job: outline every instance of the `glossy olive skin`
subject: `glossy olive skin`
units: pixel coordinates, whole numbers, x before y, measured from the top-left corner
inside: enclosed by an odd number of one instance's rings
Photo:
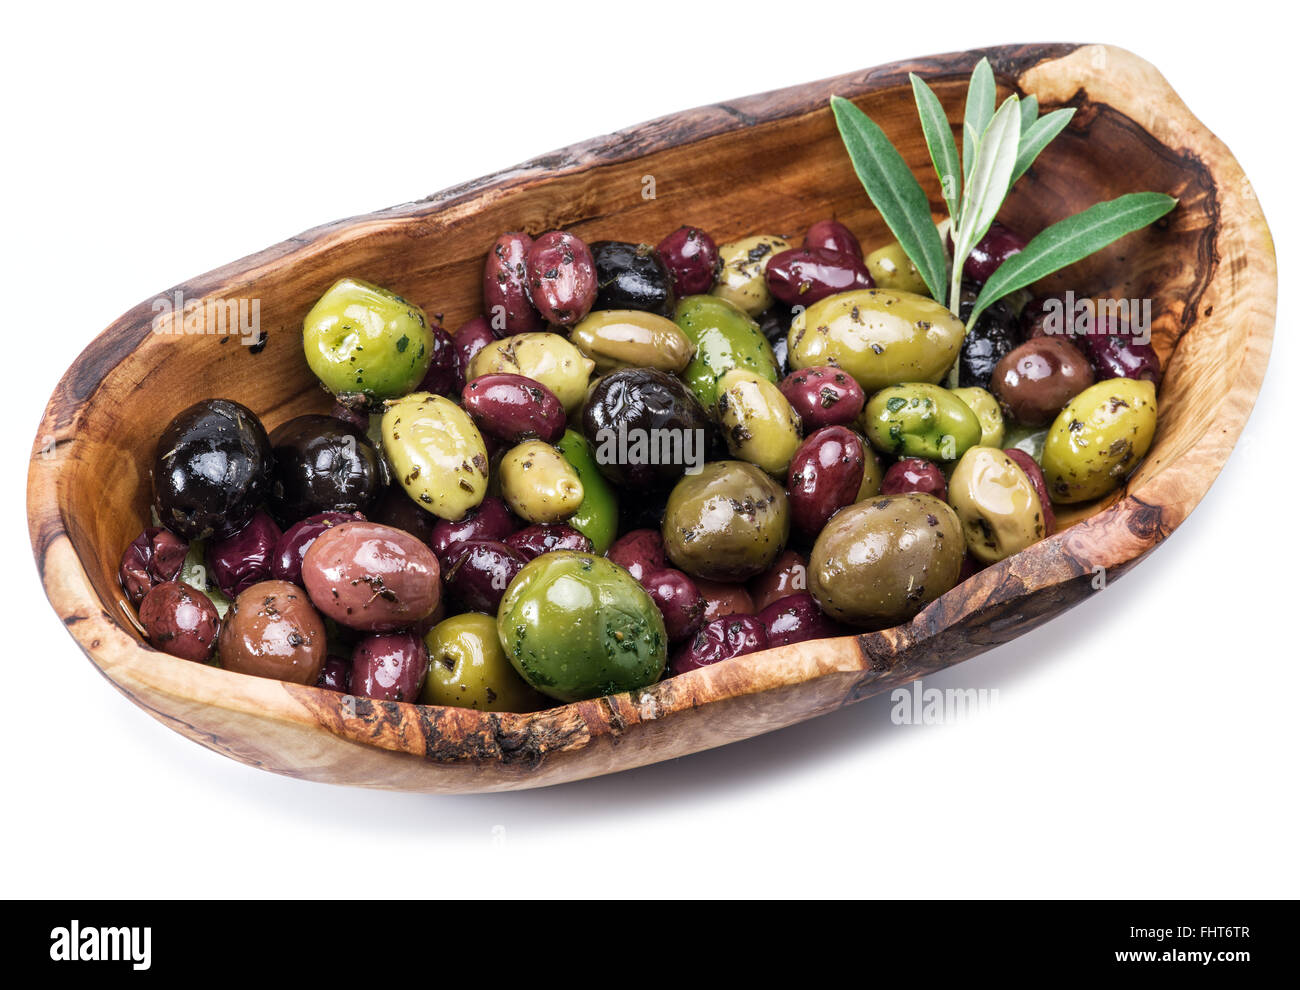
[[[574,430],[567,429],[556,444],[556,448],[575,471],[583,487],[583,499],[577,510],[566,520],[566,524],[585,536],[591,543],[590,552],[602,554],[610,547],[617,535],[619,523],[619,499],[614,489],[606,480],[585,438]]]
[[[901,459],[890,466],[885,472],[879,494],[890,496],[914,492],[932,495],[942,501],[947,501],[947,479],[936,463],[915,457]]]
[[[369,512],[365,514],[365,519],[408,532],[429,544],[435,524],[439,519],[412,500],[400,484],[392,483],[380,494]]]
[[[807,306],[836,293],[874,287],[874,282],[861,258],[851,254],[824,248],[803,247],[786,250],[771,258],[765,269],[765,278],[768,289],[774,298],[790,306],[801,305]]]
[[[965,403],[975,414],[981,425],[980,445],[997,447],[1002,445],[1006,428],[1001,407],[992,393],[985,389],[976,387],[948,389],[951,393]]]
[[[527,564],[511,584],[498,610],[498,631],[504,650],[519,675],[534,688],[559,701],[571,702],[644,687],[658,680],[666,665],[668,640],[663,618],[648,593],[624,570],[603,557],[562,551],[544,555]]]
[[[1028,476],[1013,459],[999,449],[977,446],[967,451],[953,471],[949,484],[949,501],[962,524],[968,552],[978,561],[987,564],[995,563],[1030,546],[1045,536],[1045,524],[1039,496]]]
[[[428,370],[416,390],[449,396],[458,393],[464,385],[464,365],[462,361],[462,353],[454,337],[441,326],[435,323],[431,328],[433,342],[431,348],[432,355]]]
[[[1128,334],[1094,332],[1083,337],[1081,342],[1100,378],[1125,378],[1149,381],[1158,385],[1162,373],[1158,356],[1151,345],[1134,339]]]
[[[928,383],[907,383],[887,387],[874,394],[864,410],[862,421],[868,438],[878,451],[900,457],[918,457],[936,461],[956,461],[968,449],[978,443],[982,435],[982,427],[974,412],[963,402],[947,390]]]
[[[429,670],[419,699],[422,704],[460,707],[492,712],[530,712],[546,706],[545,699],[526,684],[512,667],[501,646],[494,615],[471,612],[443,620],[425,634],[424,640],[429,656]]]
[[[754,235],[720,245],[718,250],[721,266],[717,280],[710,293],[731,302],[752,318],[771,306],[773,299],[765,278],[767,265],[774,256],[790,249],[792,245],[783,238],[773,235]]]
[[[500,339],[504,335],[494,331],[485,317],[480,316],[472,319],[461,326],[453,336],[459,357],[459,368],[462,379],[467,379],[470,365],[473,359],[484,347]]]
[[[489,434],[512,446],[526,439],[539,439],[552,444],[563,434],[566,422],[565,410],[557,397],[543,384],[519,375],[497,373],[483,376],[467,383],[461,393],[462,408],[469,414],[482,433]]]
[[[787,486],[791,520],[795,528],[806,534],[816,535],[836,512],[857,500],[865,466],[864,446],[860,436],[844,426],[827,426],[810,435],[799,448],[790,465]]]
[[[540,236],[528,251],[526,262],[528,296],[544,320],[555,326],[570,326],[585,317],[596,301],[598,282],[596,266],[591,250],[581,239],[567,232],[551,231]]]
[[[695,227],[683,226],[666,236],[657,247],[657,251],[670,275],[677,296],[707,293],[713,285],[721,268],[721,262],[716,243],[707,233]]]
[[[575,469],[554,446],[535,440],[523,442],[507,451],[500,462],[499,473],[502,496],[512,512],[529,523],[558,523],[570,518],[579,508],[585,496],[584,487]]]
[[[525,561],[530,561],[544,553],[560,550],[566,550],[587,553],[594,553],[593,543],[587,536],[570,526],[562,524],[533,524],[517,531],[506,538],[504,543],[522,555]]]
[[[977,387],[989,389],[997,364],[1021,342],[1016,317],[1005,300],[998,300],[986,309],[967,334],[961,346],[958,383],[962,387]],[[963,321],[969,318],[977,293],[972,287],[962,289],[960,309]]]
[[[868,270],[877,286],[886,289],[906,292],[924,296],[929,296],[929,289],[919,271],[898,242],[894,241],[869,253],[865,261]]]
[[[224,595],[232,599],[251,585],[272,577],[276,548],[282,536],[280,529],[267,513],[258,510],[239,533],[209,542],[206,547],[206,559],[212,580]]]
[[[189,550],[189,543],[162,527],[151,527],[144,530],[126,549],[119,567],[119,580],[131,603],[137,607],[154,586],[177,579]]]
[[[1102,497],[1117,488],[1149,450],[1156,429],[1157,405],[1154,383],[1129,379],[1111,379],[1098,382],[1072,399],[1056,418],[1049,429],[1040,462],[1051,498],[1056,503],[1074,503]]]
[[[437,520],[427,541],[443,566],[449,565],[448,556],[458,544],[476,540],[505,541],[520,528],[520,521],[509,510],[504,500],[496,496],[488,496],[475,508],[470,510],[459,520]]]
[[[695,578],[695,583],[705,602],[703,621],[707,623],[723,616],[732,615],[750,615],[755,614],[754,600],[747,587],[743,584],[718,582]]]
[[[206,399],[183,410],[166,427],[159,438],[151,471],[154,507],[163,526],[185,540],[195,540],[238,533],[269,493],[272,456],[269,439],[258,418],[242,404],[224,399]]]
[[[1056,530],[1055,514],[1050,499],[1045,479],[1040,466],[1027,452],[1016,448],[1003,450],[1003,453],[1018,465],[1032,484],[1038,497],[1043,515],[1044,535],[1051,536]]]
[[[350,684],[351,660],[331,655],[326,658],[315,686],[338,693],[347,694],[351,693]]]
[[[567,413],[572,413],[585,401],[590,376],[595,363],[557,332],[523,333],[488,343],[472,359],[467,369],[467,381],[494,373],[506,373],[520,375],[543,384],[561,401]]]
[[[788,333],[794,314],[792,308],[778,302],[758,316],[756,320],[762,333],[770,343],[775,361],[779,382],[790,376],[792,370],[789,362]]]
[[[773,601],[756,616],[766,629],[769,647],[774,648],[815,639],[834,637],[844,631],[839,625],[824,614],[811,594],[804,591]]]
[[[723,661],[767,649],[769,644],[765,625],[757,616],[736,614],[717,618],[705,624],[698,633],[679,648],[672,658],[671,674],[678,675]]]
[[[693,464],[703,463],[709,437],[714,429],[704,409],[680,379],[653,369],[624,369],[605,375],[593,386],[582,414],[582,431],[601,473],[615,484],[630,489],[662,487],[673,483]]]
[[[767,569],[784,548],[790,532],[790,511],[784,488],[755,465],[733,460],[707,463],[698,474],[684,476],[670,494],[662,526],[666,554],[675,566],[693,577],[722,582],[744,581]]]
[[[826,426],[852,424],[861,413],[866,400],[862,389],[851,376],[837,368],[825,366],[806,368],[792,373],[781,380],[779,388],[799,416],[805,430],[811,432]]]
[[[695,356],[681,375],[702,406],[712,410],[717,398],[717,380],[733,368],[745,369],[774,383],[779,379],[775,354],[759,326],[749,315],[725,299],[708,295],[695,295],[680,299],[674,320],[695,348]]]
[[[609,548],[606,554],[607,558],[627,570],[637,581],[642,582],[647,574],[664,569],[667,565],[666,551],[661,533],[657,530],[649,529],[637,529],[629,532],[618,538]]]
[[[140,622],[151,645],[173,656],[198,662],[206,662],[211,659],[218,642],[220,622],[216,608],[203,593],[179,581],[171,580],[155,584],[144,596],[139,607]]]
[[[669,642],[675,643],[694,635],[703,624],[706,602],[694,581],[681,571],[666,568],[647,573],[641,582],[658,608],[663,618]]]
[[[526,263],[529,252],[533,246],[533,239],[524,232],[510,232],[499,236],[488,252],[483,275],[482,292],[485,323],[500,336],[543,330],[546,323],[533,305],[528,292]]]
[[[598,241],[591,244],[590,249],[596,267],[597,295],[592,310],[634,310],[647,312],[670,318],[675,308],[675,299],[672,276],[655,248],[650,245],[616,241]]]
[[[369,634],[356,643],[352,656],[349,680],[351,692],[356,696],[391,702],[412,702],[419,698],[429,667],[429,656],[423,640],[412,630],[403,630],[398,632]]]
[[[302,566],[303,584],[312,602],[324,615],[349,628],[372,632],[392,631],[418,622],[434,611],[440,601],[440,564],[431,550],[408,533],[369,522],[351,522],[332,527],[319,536],[306,553]]]
[[[256,676],[309,685],[317,682],[324,664],[327,650],[327,639],[324,624],[302,589],[286,582],[272,580],[258,583],[245,590],[232,604],[223,624],[219,640],[220,660],[225,669]]]
[[[442,575],[444,596],[457,610],[495,613],[511,581],[529,560],[519,550],[504,543],[490,540],[472,540],[458,544],[448,555],[449,565]]]
[[[889,385],[904,382],[938,382],[957,357],[965,327],[947,308],[925,297],[895,290],[867,289],[834,295],[795,315],[789,335],[790,361],[796,369],[831,365],[850,374],[868,394]]]
[[[999,222],[994,221],[985,235],[973,248],[964,265],[963,272],[964,277],[982,285],[1009,258],[1021,252],[1027,244],[1026,240],[1014,231]]]
[[[798,415],[775,384],[745,369],[735,368],[723,375],[718,381],[718,397],[715,410],[732,457],[755,464],[771,474],[781,477],[785,474],[801,442],[802,426]]]
[[[274,464],[269,499],[270,512],[283,527],[309,516],[326,511],[367,512],[382,488],[379,457],[363,433],[333,417],[322,415],[304,415],[280,424],[270,436]]]
[[[749,582],[749,590],[752,600],[752,607],[747,610],[756,614],[774,602],[807,589],[807,558],[796,550],[786,549],[768,570]]]
[[[1069,400],[1094,383],[1093,371],[1084,355],[1071,343],[1060,337],[1043,337],[1029,340],[1017,347],[1000,360],[993,372],[990,387],[1006,414],[1023,425],[1042,426],[1051,422]]]
[[[864,470],[862,483],[855,501],[862,501],[881,493],[881,489],[885,472],[885,467],[881,458],[868,442],[864,447]]]
[[[486,494],[489,477],[488,455],[482,436],[468,415],[448,398],[427,393],[413,393],[388,403],[382,419],[381,438],[384,451],[393,467],[397,481],[414,501],[441,519],[458,519],[481,502]]]
[[[302,561],[308,549],[325,530],[346,522],[365,521],[365,517],[358,513],[325,512],[304,519],[286,529],[277,541],[271,555],[271,578],[295,584],[301,584]],[[403,502],[410,503],[403,495]]]
[[[592,361],[598,374],[620,368],[651,368],[674,374],[684,371],[694,355],[694,346],[671,319],[652,313],[633,310],[605,310],[593,312],[573,328],[570,339]]]
[[[807,230],[804,241],[804,248],[825,249],[848,254],[859,260],[863,260],[863,252],[858,237],[842,223],[833,219],[818,221]]]
[[[827,616],[852,625],[877,629],[906,621],[957,583],[966,549],[960,521],[949,506],[930,495],[914,493],[896,496],[881,496],[846,508],[831,519],[818,538],[809,559],[809,591]]]
[[[356,278],[342,278],[329,288],[303,319],[303,345],[308,367],[333,395],[360,395],[372,403],[411,392],[423,380],[432,360],[434,340],[430,323],[422,310],[391,291]]]

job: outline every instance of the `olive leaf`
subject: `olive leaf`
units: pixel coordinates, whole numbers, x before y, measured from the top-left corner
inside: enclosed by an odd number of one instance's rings
[[[959,216],[962,194],[963,175],[951,126],[939,100],[928,85],[918,76],[912,72],[909,76],[913,89],[914,97],[933,166],[940,183],[942,194],[951,216]]]
[[[982,58],[973,71],[968,88],[963,128],[963,141],[962,154],[965,180],[969,182],[979,143],[993,116],[996,100],[996,84],[992,70],[987,58]]]
[[[1032,94],[1021,98],[1021,124],[1022,146],[1025,136],[1038,117],[1039,108],[1037,97]]]
[[[1075,113],[1074,107],[1055,110],[1034,121],[1027,131],[1022,131],[1019,153],[1011,181],[1012,185],[1027,171],[1042,150],[1063,131]]]
[[[831,104],[841,136],[854,168],[870,199],[936,299],[942,298],[947,272],[946,252],[931,217],[928,198],[904,160],[877,124],[848,100],[832,95]]]

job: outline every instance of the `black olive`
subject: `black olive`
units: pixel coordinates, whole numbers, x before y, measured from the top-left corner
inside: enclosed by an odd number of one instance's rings
[[[995,368],[999,361],[1022,342],[1017,316],[1005,300],[998,300],[985,310],[975,324],[967,333],[961,349],[958,386],[988,388]],[[976,286],[964,284],[961,292],[960,315],[963,322],[967,321],[979,290]]]
[[[772,346],[776,358],[778,375],[782,379],[791,373],[788,351],[788,335],[794,315],[792,307],[778,301],[756,318],[761,330]]]
[[[362,432],[336,417],[323,415],[304,415],[288,421],[277,428],[270,437],[274,463],[268,505],[277,522],[286,527],[304,518],[325,511],[366,512],[380,493],[382,482],[378,455]]]
[[[670,318],[674,315],[675,301],[671,276],[656,250],[648,245],[614,241],[601,241],[590,244],[597,272],[597,297],[593,310],[641,310]]]
[[[162,525],[177,535],[189,540],[231,536],[244,526],[269,492],[272,455],[268,436],[254,412],[237,402],[222,399],[207,399],[185,409],[170,422],[159,439],[151,472],[155,507]]]

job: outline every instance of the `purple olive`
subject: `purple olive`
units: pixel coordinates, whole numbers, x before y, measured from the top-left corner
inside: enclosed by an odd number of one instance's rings
[[[430,328],[433,334],[432,359],[429,369],[417,390],[445,396],[454,396],[464,386],[464,367],[461,363],[461,351],[452,335],[439,325],[435,325]]]
[[[982,284],[987,281],[1002,263],[1012,256],[1021,252],[1028,243],[1020,235],[995,220],[988,231],[972,250],[963,267],[963,273],[967,279]]]
[[[177,579],[188,552],[189,544],[166,529],[159,527],[152,527],[145,530],[129,545],[122,558],[119,569],[119,580],[131,603],[138,606],[153,587]]]
[[[289,527],[280,537],[273,550],[270,575],[275,579],[301,585],[302,560],[309,548],[324,531],[336,525],[353,521],[365,521],[363,514],[330,511],[313,515]]]
[[[186,584],[174,580],[155,585],[145,596],[140,606],[139,617],[149,642],[159,650],[180,658],[200,662],[210,661],[217,644],[220,622],[216,608],[207,596]]]
[[[509,535],[504,541],[509,546],[518,551],[529,561],[544,553],[559,550],[568,550],[591,554],[594,550],[592,542],[588,537],[573,528],[563,524],[534,524]]]
[[[694,635],[704,623],[705,599],[692,579],[683,572],[669,568],[649,572],[644,576],[641,582],[662,614],[669,641],[675,643]]]
[[[524,376],[506,373],[494,373],[481,376],[466,384],[461,393],[462,406],[482,431],[498,438],[511,446],[528,439],[539,439],[547,443],[556,443],[566,429],[566,413],[563,405],[551,390],[541,383]]]
[[[444,564],[451,564],[447,554],[459,544],[474,540],[503,541],[520,527],[520,522],[509,510],[501,498],[487,495],[477,507],[468,511],[462,519],[454,521],[446,520],[435,520],[428,542],[433,551]]]
[[[863,481],[866,454],[862,439],[845,426],[828,426],[818,430],[806,438],[796,451],[789,466],[787,487],[790,519],[795,528],[808,535],[818,534],[834,513],[855,501]]]
[[[350,682],[351,660],[330,654],[326,659],[315,686],[345,694],[350,693]]]
[[[857,236],[843,224],[835,220],[824,220],[813,224],[809,229],[805,237],[804,244],[805,248],[826,249],[853,255],[859,260],[863,259],[863,251]]]
[[[786,250],[775,255],[769,260],[765,270],[765,278],[768,289],[775,298],[791,306],[798,305],[808,306],[831,295],[847,291],[874,287],[874,282],[863,261],[854,255],[823,248],[805,248]]]
[[[443,573],[444,594],[465,611],[482,612],[495,615],[501,600],[510,583],[528,561],[522,553],[502,542],[491,540],[472,540],[458,544],[449,558],[449,565]]]
[[[915,492],[932,495],[942,501],[947,501],[947,483],[942,471],[933,462],[914,457],[901,459],[889,467],[883,476],[880,495],[898,495]]]
[[[660,531],[655,529],[637,529],[629,532],[618,538],[605,554],[607,558],[629,571],[636,580],[641,581],[647,573],[662,569],[667,566],[666,549]]]
[[[416,701],[428,671],[429,659],[424,641],[411,630],[370,635],[359,641],[353,652],[349,680],[350,690],[355,696],[397,702]]]
[[[598,293],[598,280],[594,257],[585,242],[571,233],[552,230],[538,238],[528,250],[526,264],[528,293],[534,307],[549,324],[568,327],[578,322],[589,313]]]
[[[216,539],[208,544],[206,557],[213,581],[226,597],[234,599],[245,589],[272,576],[275,551],[283,533],[267,513],[259,510],[237,534],[223,539]]]
[[[769,645],[765,626],[757,616],[732,614],[708,622],[673,655],[671,662],[671,671],[675,675],[747,654],[765,650]]]
[[[357,408],[335,401],[330,410],[329,415],[352,427],[364,435],[368,432],[370,417],[364,408]]]
[[[805,430],[810,432],[825,426],[852,424],[860,414],[865,404],[865,394],[856,380],[842,370],[827,365],[801,369],[783,378],[779,384],[780,391],[798,414]]]
[[[1002,451],[1024,471],[1037,492],[1042,509],[1044,525],[1044,536],[1050,536],[1055,532],[1056,520],[1041,467],[1035,462],[1030,454],[1015,447]]]
[[[481,349],[502,336],[494,331],[485,317],[479,316],[467,322],[458,329],[453,337],[459,353],[460,367],[464,370],[468,368],[472,359]]]
[[[840,635],[841,627],[823,613],[811,594],[807,592],[799,592],[773,602],[759,613],[758,618],[765,626],[770,647],[785,646],[794,643]]]
[[[513,232],[501,235],[493,244],[486,259],[482,285],[483,306],[488,318],[483,318],[483,328],[490,334],[494,327],[501,332],[495,336],[509,335],[545,329],[543,320],[530,300],[527,288],[527,257],[534,242],[527,233]],[[476,321],[472,321],[455,334],[458,339]],[[462,347],[463,367],[468,367],[468,357]]]
[[[1125,378],[1159,383],[1161,372],[1159,358],[1151,344],[1135,339],[1129,331],[1110,319],[1103,318],[1098,327],[1080,340],[1100,379]]]
[[[717,245],[708,234],[696,227],[683,226],[664,238],[657,247],[658,254],[670,273],[676,293],[680,296],[707,293],[712,286],[721,266]]]

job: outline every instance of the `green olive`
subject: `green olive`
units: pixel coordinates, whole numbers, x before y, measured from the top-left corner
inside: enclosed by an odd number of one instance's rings
[[[496,618],[487,614],[471,612],[444,619],[425,634],[424,639],[430,658],[430,666],[420,696],[420,704],[461,707],[493,712],[530,712],[546,706],[546,700],[523,681],[504,653],[498,633]]]
[[[525,332],[486,344],[471,360],[465,378],[471,380],[490,373],[510,373],[529,378],[544,385],[559,398],[567,413],[571,414],[583,403],[594,363],[563,336],[549,332]]]
[[[678,304],[674,320],[695,349],[695,356],[682,374],[683,379],[705,409],[713,410],[717,399],[717,381],[724,374],[734,368],[746,369],[776,384],[779,378],[776,357],[769,342],[756,322],[734,304],[716,296],[695,295],[684,297]]]
[[[1020,551],[1042,539],[1046,533],[1043,509],[1035,487],[1023,470],[999,448],[975,445],[964,454],[948,480],[948,500],[961,521],[968,551],[980,562],[991,564]]]
[[[417,503],[441,519],[458,520],[482,501],[488,490],[489,463],[485,444],[474,423],[462,409],[448,399],[428,393],[417,392],[387,403],[381,424],[383,450],[392,466],[395,478]]]
[[[592,542],[595,554],[604,554],[617,536],[619,519],[618,500],[615,490],[603,476],[584,437],[569,428],[555,445],[577,473],[583,487],[584,497],[577,511],[566,521],[568,525],[587,536]]]
[[[414,390],[423,379],[432,361],[434,336],[423,310],[388,290],[359,279],[342,278],[331,286],[306,315],[303,326],[303,344],[307,365],[327,389],[336,395],[361,394],[372,402],[398,397]]]
[[[979,442],[982,446],[1001,448],[1005,437],[1005,425],[1000,405],[994,396],[987,390],[978,387],[950,388],[951,394],[962,400],[976,415],[980,423],[982,433]]]
[[[885,469],[879,456],[869,442],[863,442],[864,458],[864,471],[861,485],[854,501],[858,502],[879,495],[882,487]]]
[[[794,316],[788,338],[790,362],[794,369],[828,365],[838,367],[852,376],[867,394],[899,382],[938,382],[957,359],[965,332],[963,323],[941,304],[920,295],[898,290],[866,289],[841,293],[825,298]]]
[[[774,300],[766,283],[765,274],[768,262],[774,255],[790,249],[790,243],[781,237],[770,235],[755,235],[719,245],[718,250],[721,270],[711,293],[732,303],[752,317],[761,313],[772,305]]]
[[[1150,448],[1156,428],[1157,406],[1155,385],[1148,381],[1119,378],[1096,383],[1074,397],[1059,414],[1049,429],[1041,461],[1050,498],[1055,502],[1070,503],[1085,501],[1106,495],[1119,486]]]
[[[899,457],[918,457],[934,461],[954,461],[980,441],[982,430],[980,422],[970,407],[946,389],[927,383],[906,383],[883,388],[868,401],[862,416],[864,431],[875,448],[881,452]]]
[[[694,354],[694,346],[675,323],[657,314],[635,310],[605,310],[591,313],[571,329],[571,341],[594,362],[597,374],[626,367],[652,368],[674,374],[684,371]]]
[[[895,241],[868,254],[864,262],[877,287],[929,296],[929,289],[916,267],[898,242]]]
[[[530,523],[541,524],[564,522],[580,509],[584,498],[584,487],[575,468],[554,446],[538,440],[530,440],[513,447],[503,455],[499,469],[502,497],[516,514]]]
[[[957,583],[965,552],[961,523],[951,507],[930,494],[910,493],[896,496],[881,496],[846,507],[833,515],[818,537],[808,561],[808,589],[829,616],[854,625],[879,628],[906,621]]]
[[[716,409],[730,453],[735,457],[757,465],[772,475],[784,477],[801,441],[801,418],[775,384],[751,372],[737,368],[726,373],[718,381],[718,397]]]
[[[790,531],[789,507],[784,487],[751,463],[731,460],[707,463],[697,474],[684,476],[670,492],[661,529],[667,554],[676,567],[695,577],[712,581],[733,582],[746,580],[768,569],[784,548]]]

